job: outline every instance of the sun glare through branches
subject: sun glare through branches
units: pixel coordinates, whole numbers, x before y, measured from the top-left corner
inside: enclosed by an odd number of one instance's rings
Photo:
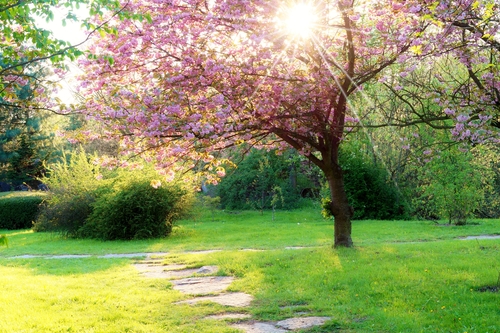
[[[280,28],[284,30],[285,33],[296,39],[306,39],[311,37],[318,19],[318,15],[315,10],[314,6],[310,3],[304,2],[298,2],[284,10],[284,15],[279,21]]]

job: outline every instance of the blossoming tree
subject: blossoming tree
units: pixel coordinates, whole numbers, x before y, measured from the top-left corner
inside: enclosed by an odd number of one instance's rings
[[[292,146],[322,170],[328,182],[331,194],[330,209],[334,217],[334,246],[352,247],[351,228],[352,211],[345,193],[341,166],[338,159],[339,148],[346,135],[358,122],[356,110],[350,107],[350,97],[361,92],[363,85],[379,78],[388,67],[420,52],[426,30],[431,24],[419,16],[422,6],[419,1],[357,1],[349,0],[327,1],[237,0],[208,1],[204,0],[142,0],[126,3],[126,11],[143,14],[143,20],[124,19],[111,21],[115,32],[94,40],[89,57],[80,61],[86,73],[82,80],[82,94],[87,97],[86,114],[107,126],[109,138],[120,138],[124,149],[135,154],[154,154],[159,167],[169,171],[175,161],[182,157],[205,162],[221,175],[225,172],[215,158],[214,152],[243,142],[257,146]],[[97,24],[108,18],[104,16],[95,18]]]

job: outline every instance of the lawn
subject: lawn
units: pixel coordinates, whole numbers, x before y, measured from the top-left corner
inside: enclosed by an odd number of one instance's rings
[[[256,299],[246,310],[255,320],[274,321],[298,315],[327,316],[333,318],[326,325],[307,332],[500,332],[499,292],[491,292],[498,282],[500,270],[500,239],[459,241],[460,236],[500,233],[500,220],[479,220],[477,224],[460,227],[436,225],[428,221],[354,221],[353,235],[356,248],[332,250],[333,227],[331,221],[322,220],[318,210],[310,209],[277,213],[274,222],[270,212],[242,212],[238,213],[218,212],[180,222],[170,237],[158,240],[123,242],[107,242],[63,239],[57,235],[24,231],[2,231],[9,236],[9,248],[0,248],[0,281],[3,287],[0,296],[0,332],[238,332],[221,321],[203,319],[206,315],[234,311],[221,305],[206,303],[194,306],[172,304],[188,297],[173,289],[168,280],[143,278],[131,264],[134,259],[103,259],[93,256],[77,259],[11,258],[18,255],[81,254],[101,255],[108,253],[170,252],[165,261],[171,263],[187,263],[194,266],[219,265],[219,275],[229,275],[237,277],[230,290],[251,293]],[[221,251],[206,254],[185,253],[184,251],[214,249]]]

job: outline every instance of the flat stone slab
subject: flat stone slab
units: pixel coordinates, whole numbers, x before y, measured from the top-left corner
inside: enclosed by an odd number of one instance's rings
[[[231,327],[242,330],[247,333],[285,333],[290,331],[283,329],[275,327],[273,324],[257,322],[256,323],[246,324],[247,323],[241,324],[239,324],[231,325]]]
[[[470,236],[458,238],[461,240],[467,240],[480,239],[478,240],[485,239],[500,239],[500,235],[480,235],[476,236]]]
[[[294,330],[310,328],[314,326],[318,326],[322,325],[327,321],[331,319],[330,317],[300,317],[296,318],[291,318],[277,322],[275,326],[289,330]]]
[[[71,254],[63,255],[32,255],[26,254],[28,255],[22,255],[11,257],[6,258],[9,259],[31,259],[35,258],[54,259],[74,259],[89,258],[92,256],[90,255],[80,255],[76,254],[72,255]]]
[[[190,277],[196,274],[199,275],[207,275],[214,274],[220,269],[216,266],[205,266],[198,268],[186,269],[186,265],[175,264],[169,265],[160,265],[149,262],[141,262],[133,265],[143,276],[151,278],[157,278],[176,279],[181,278]]]
[[[228,277],[211,276],[207,277],[201,277],[189,278],[178,280],[173,280],[172,282],[174,285],[173,289],[180,291],[187,294],[199,295],[203,295],[220,292],[226,290],[229,286],[234,280],[234,277]]]
[[[207,319],[221,320],[232,319],[246,319],[251,318],[251,315],[250,314],[242,313],[225,313],[223,314],[211,315],[204,318]]]
[[[195,273],[201,275],[210,275],[214,274],[218,272],[219,268],[218,266],[202,266],[202,267],[196,270]]]
[[[177,302],[179,304],[195,304],[199,302],[205,301],[209,301],[220,304],[220,305],[236,307],[245,307],[250,306],[252,299],[253,301],[253,296],[245,293],[239,292],[233,293],[226,293],[214,296],[209,296],[197,297],[193,299]]]

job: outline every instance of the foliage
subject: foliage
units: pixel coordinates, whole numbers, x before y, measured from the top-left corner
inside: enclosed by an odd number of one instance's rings
[[[189,216],[196,220],[202,216],[204,211],[210,211],[211,219],[212,222],[215,222],[215,217],[217,209],[220,208],[220,204],[221,200],[219,196],[211,197],[213,196],[202,194],[198,194],[195,198],[195,202]]]
[[[34,226],[34,231],[59,231],[70,236],[75,236],[92,212],[91,204],[96,200],[97,194],[97,190],[102,182],[98,179],[102,176],[100,166],[93,162],[95,157],[88,156],[82,149],[78,152],[70,154],[63,154],[61,161],[51,164],[48,168],[48,175],[41,180],[49,187],[50,191],[41,211],[40,216]]]
[[[6,195],[0,196],[0,229],[22,229],[31,228],[36,220],[39,212],[39,207],[45,197],[45,193],[19,192],[10,192]]]
[[[182,188],[179,183],[173,183],[162,185],[158,187],[154,186],[147,180],[130,180],[118,188],[112,187],[105,189],[106,193],[100,194],[92,205],[93,209],[85,224],[79,231],[79,236],[87,238],[97,238],[105,240],[114,240],[118,239],[125,240],[164,237],[171,233],[173,222],[186,214],[192,203],[192,199],[187,190]]]
[[[55,107],[55,100],[50,97],[56,86],[56,77],[62,75],[66,67],[64,61],[67,57],[73,60],[83,53],[76,48],[71,46],[65,41],[55,39],[50,31],[40,27],[36,20],[52,21],[54,17],[53,12],[56,6],[61,10],[66,9],[68,14],[64,20],[77,20],[72,10],[85,1],[77,0],[55,0],[50,2],[44,1],[3,1],[0,7],[0,20],[2,27],[0,34],[0,47],[1,51],[0,60],[0,138],[10,141],[17,132],[30,133],[29,127],[33,128],[33,123],[39,122],[43,115],[43,111]]]
[[[7,236],[2,234],[0,234],[0,244],[1,246],[5,246],[7,247],[9,246],[9,242]]]
[[[98,163],[96,155],[87,155],[82,149],[80,152],[63,156],[64,160],[49,167],[50,175],[43,180],[50,188],[49,196],[38,220],[35,225],[35,231],[59,231],[69,236],[76,237],[87,237],[105,239],[118,239],[151,238],[164,236],[170,233],[173,221],[179,218],[189,210],[192,203],[192,193],[186,185],[182,185],[180,181],[162,185],[155,170],[147,165],[141,170],[102,170]]]
[[[169,2],[159,7],[155,0],[142,0],[130,4],[126,11],[148,15],[144,20],[113,20],[109,23],[117,32],[94,40],[89,57],[81,61],[86,73],[82,85],[82,93],[88,97],[86,112],[108,126],[112,136],[121,139],[124,148],[131,153],[155,150],[159,166],[167,168],[181,155],[205,163],[214,159],[220,149],[246,143],[261,146],[292,146],[322,170],[330,188],[331,211],[335,216],[335,246],[352,246],[351,229],[352,210],[342,182],[342,166],[338,159],[340,146],[349,132],[360,125],[360,118],[350,102],[366,85],[378,82],[387,89],[391,102],[397,106],[388,113],[382,108],[368,108],[381,114],[379,123],[372,126],[406,126],[428,123],[450,129],[457,139],[481,143],[486,135],[498,138],[498,132],[488,128],[498,108],[500,95],[495,77],[498,72],[498,13],[494,0],[478,1],[425,2],[414,0],[401,2],[315,1],[304,7],[315,20],[299,33],[287,24],[297,2],[267,0],[208,2]],[[461,69],[457,73],[441,67],[440,59],[457,59]],[[432,82],[418,80],[411,82],[415,73]],[[409,81],[409,89],[400,83]],[[450,120],[451,124],[441,125],[444,120]],[[98,16],[95,21],[100,22],[105,18]]]
[[[351,140],[342,147],[341,154],[339,159],[344,167],[344,180],[347,196],[354,210],[353,219],[376,219],[380,220],[391,219],[406,219],[409,217],[408,206],[404,198],[394,183],[390,180],[389,175],[387,170],[376,157],[377,156],[366,153],[370,150],[366,146],[371,144],[358,139],[356,140]],[[331,217],[329,188],[325,186],[322,189],[322,204],[324,217]]]
[[[450,149],[441,152],[429,161],[421,176],[425,179],[420,187],[422,191],[422,195],[418,200],[430,201],[434,204],[440,217],[447,218],[449,222],[459,225],[463,225],[467,223],[467,218],[471,217],[476,209],[480,207],[481,202],[484,198],[484,192],[481,179],[481,174],[471,162],[473,159],[472,153],[463,153],[455,149]]]
[[[144,0],[131,3],[125,11],[150,15],[144,20],[113,20],[109,23],[117,32],[93,39],[89,57],[81,62],[86,74],[82,81],[82,94],[88,98],[84,113],[108,126],[108,135],[121,139],[122,147],[130,153],[155,151],[160,167],[168,168],[181,156],[203,162],[213,161],[218,150],[244,143],[257,146],[292,147],[321,169],[331,188],[335,217],[335,246],[352,246],[351,231],[351,213],[341,179],[341,169],[337,160],[339,148],[347,129],[358,123],[356,112],[349,107],[349,100],[364,84],[378,78],[380,73],[403,58],[418,37],[424,34],[426,28],[415,13],[413,0],[403,4],[345,1],[334,2],[320,1],[310,5],[316,22],[305,29],[307,34],[297,34],[285,24],[295,2],[259,0],[242,1],[169,3],[160,6],[154,1]],[[103,17],[97,16],[94,21],[102,23]],[[261,194],[260,208],[264,201]]]
[[[268,151],[252,149],[237,165],[237,169],[229,169],[216,188],[216,193],[221,199],[221,206],[226,209],[254,209],[263,210],[278,206],[285,209],[297,208],[301,201],[301,190],[315,188],[314,180],[309,179],[319,175],[313,173],[296,152],[290,150],[278,155],[276,150]]]
[[[484,192],[484,199],[479,207],[475,212],[475,216],[483,218],[500,218],[500,161],[497,159],[500,153],[498,145],[494,144],[478,146],[471,151],[474,155],[473,164],[475,171],[481,173],[482,184],[481,188]]]
[[[44,160],[47,156],[42,156],[36,141],[39,137],[28,135],[24,133],[18,139],[18,146],[16,150],[12,152],[12,156],[9,161],[6,171],[6,178],[10,180],[14,184],[22,184],[24,183],[35,189],[39,183],[39,178],[43,176],[44,171]]]

